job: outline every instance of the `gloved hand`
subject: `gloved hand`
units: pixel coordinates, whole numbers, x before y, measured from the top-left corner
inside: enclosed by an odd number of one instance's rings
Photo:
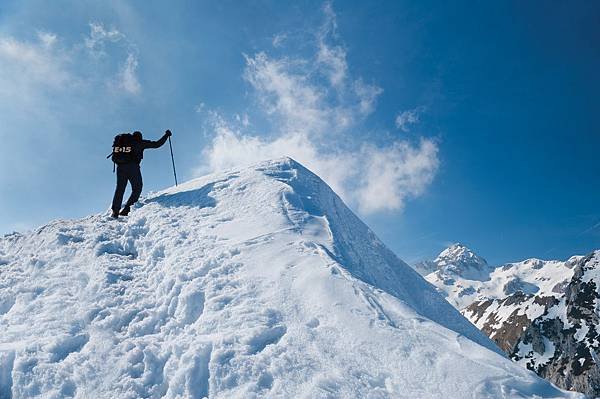
[[[165,135],[168,137],[172,136],[172,132],[171,131],[167,129],[165,132]]]

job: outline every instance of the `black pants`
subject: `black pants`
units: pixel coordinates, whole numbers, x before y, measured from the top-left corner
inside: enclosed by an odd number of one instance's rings
[[[129,164],[125,164],[117,165],[116,173],[117,177],[116,187],[112,204],[112,210],[118,212],[121,208],[124,193],[128,182],[131,183],[132,192],[125,206],[130,206],[137,202],[141,194],[143,185],[140,165],[136,163],[131,163]]]

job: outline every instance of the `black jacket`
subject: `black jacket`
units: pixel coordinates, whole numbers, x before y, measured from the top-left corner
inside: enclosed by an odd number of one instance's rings
[[[134,161],[139,164],[143,158],[143,151],[150,148],[152,149],[161,147],[166,142],[168,138],[168,134],[166,134],[157,141],[146,140],[136,141],[133,146],[133,153]]]

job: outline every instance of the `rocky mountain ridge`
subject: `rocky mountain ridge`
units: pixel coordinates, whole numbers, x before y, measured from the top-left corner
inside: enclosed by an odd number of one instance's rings
[[[453,258],[446,256],[443,263],[433,261],[436,267],[425,278],[437,287],[438,291],[466,317],[494,341],[510,358],[565,389],[578,391],[594,397],[600,396],[600,376],[598,351],[600,327],[599,320],[600,250],[586,256],[575,256],[565,261],[546,261],[535,259],[512,263],[489,269],[488,275],[473,276],[462,272],[463,257],[459,256]],[[457,253],[445,249],[442,254]],[[457,267],[448,267],[455,262]]]

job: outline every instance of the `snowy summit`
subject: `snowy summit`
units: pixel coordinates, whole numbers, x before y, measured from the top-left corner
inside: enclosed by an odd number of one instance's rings
[[[463,244],[457,243],[445,249],[433,261],[429,260],[419,262],[414,265],[414,269],[422,275],[425,276],[433,272],[437,272],[438,276],[443,279],[463,278],[471,280],[479,280],[486,279],[492,269],[488,265],[486,260],[480,257]]]
[[[152,398],[353,397],[465,398],[472,397],[577,397],[558,389],[503,356],[495,344],[447,303],[430,284],[388,250],[321,179],[288,157],[243,169],[213,174],[149,196],[134,208],[128,219],[115,221],[101,214],[74,221],[56,221],[27,234],[12,234],[0,239],[0,397]]]

